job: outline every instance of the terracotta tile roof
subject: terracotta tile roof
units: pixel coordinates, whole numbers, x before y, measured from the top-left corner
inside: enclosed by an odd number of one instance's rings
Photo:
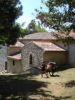
[[[33,41],[33,43],[37,45],[37,46],[41,48],[45,51],[66,51],[66,50],[50,42],[39,42]]]
[[[75,39],[75,32],[72,32],[68,35],[71,37],[74,39]]]
[[[17,60],[21,60],[22,58],[21,59],[21,54],[22,53],[11,56],[8,56],[8,59]]]
[[[56,38],[53,34],[55,33],[43,32],[38,32],[40,33],[35,33],[27,35],[22,39],[30,39],[30,40],[43,39],[41,40],[45,39],[43,40],[48,39],[55,40]],[[23,38],[19,38],[21,39]]]
[[[10,47],[23,47],[25,45],[19,41],[18,41],[14,44],[16,45],[10,45]]]
[[[73,37],[71,38],[75,39],[75,32],[73,31],[72,31],[68,34],[70,35],[66,35],[66,33],[59,33],[55,34],[59,36],[58,37],[64,38],[68,36]]]

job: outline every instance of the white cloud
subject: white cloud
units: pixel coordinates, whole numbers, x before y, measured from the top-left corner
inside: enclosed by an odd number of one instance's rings
[[[18,18],[16,22],[17,22],[21,25],[22,25],[23,28],[27,27],[27,25],[31,22],[32,18],[32,17],[27,16],[23,15],[19,18]]]

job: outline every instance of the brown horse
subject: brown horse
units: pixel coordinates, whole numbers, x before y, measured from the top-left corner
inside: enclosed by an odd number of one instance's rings
[[[47,77],[48,77],[48,73],[51,75],[49,76],[53,76],[55,71],[56,65],[56,63],[54,62],[48,62],[47,65],[44,61],[42,64],[41,70],[41,74],[42,78],[44,73],[46,76]],[[52,74],[50,74],[51,71]]]

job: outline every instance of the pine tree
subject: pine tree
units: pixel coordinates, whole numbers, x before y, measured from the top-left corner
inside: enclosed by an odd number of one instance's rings
[[[0,39],[1,43],[13,44],[16,40],[19,35],[20,34],[16,32],[20,31],[18,30],[19,28],[15,23],[16,19],[21,15],[22,15],[22,6],[20,1],[18,0],[0,0]]]
[[[63,30],[67,31],[66,30],[68,31],[68,34],[71,29],[75,29],[75,0],[45,0],[47,1],[43,2],[47,8],[48,10],[48,12],[43,11],[45,10],[40,11],[36,10],[38,11],[37,16],[36,18],[40,19],[41,23],[44,24],[44,25],[50,27],[48,28],[52,28],[59,31],[65,31]]]
[[[62,42],[64,42],[68,48],[69,50],[69,45],[74,42],[75,44],[75,40],[71,37],[70,37],[69,33],[70,35],[71,30],[75,31],[75,0],[46,0],[44,3],[42,0],[42,4],[43,2],[47,8],[47,11],[43,10],[42,11],[36,10],[37,12],[36,18],[40,20],[42,24],[46,26],[47,27],[52,28],[50,29],[54,29],[60,33],[66,34],[65,35],[65,36],[63,39],[61,34],[60,37],[59,37]],[[58,37],[57,34],[56,36]]]

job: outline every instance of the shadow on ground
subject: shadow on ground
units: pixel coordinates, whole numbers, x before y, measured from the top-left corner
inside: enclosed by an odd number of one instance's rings
[[[44,87],[48,86],[47,85],[47,83],[34,80],[32,80],[29,78],[26,77],[29,75],[16,75],[12,76],[0,76],[0,100],[29,100],[27,99],[29,95],[36,93],[37,95],[37,93],[42,94],[46,95],[45,94],[44,91],[39,91],[39,88]]]
[[[63,97],[64,96],[57,97],[53,95],[50,96],[55,99],[51,99],[53,100],[70,100],[71,98],[71,96],[67,96]]]
[[[14,99],[19,100],[19,98],[24,98],[25,99],[26,98],[26,94],[27,94],[32,91],[37,91],[37,89],[43,86],[45,86],[45,83],[36,81],[34,80],[26,79],[26,77],[22,75],[23,76],[18,75],[20,76],[1,76],[0,79],[0,100],[2,99],[6,100],[4,99],[8,99],[11,100],[9,99],[13,100],[14,97],[17,97]]]
[[[35,80],[32,79],[33,75],[32,76],[29,74],[24,74],[26,75],[22,74],[24,75],[18,75],[4,76],[0,76],[0,100],[66,100],[67,98],[67,100],[71,98],[71,96],[67,96],[63,97],[62,96],[58,97],[54,96],[50,90],[45,90],[41,88],[47,88],[47,84],[52,84],[49,82],[50,83],[46,82],[43,82]],[[29,99],[30,96],[32,96],[32,99]],[[75,85],[75,81],[74,84],[72,85]],[[39,96],[40,98],[40,99],[38,98]],[[35,99],[34,98],[35,96]]]
[[[53,77],[60,77],[60,75],[56,74],[52,75],[49,76]]]
[[[74,67],[71,65],[57,65],[56,69],[57,73],[59,71],[63,71],[69,69],[75,68],[75,67]]]
[[[75,80],[71,80],[73,81],[70,81],[66,83],[65,82],[65,87],[71,87],[69,88],[75,87]]]

